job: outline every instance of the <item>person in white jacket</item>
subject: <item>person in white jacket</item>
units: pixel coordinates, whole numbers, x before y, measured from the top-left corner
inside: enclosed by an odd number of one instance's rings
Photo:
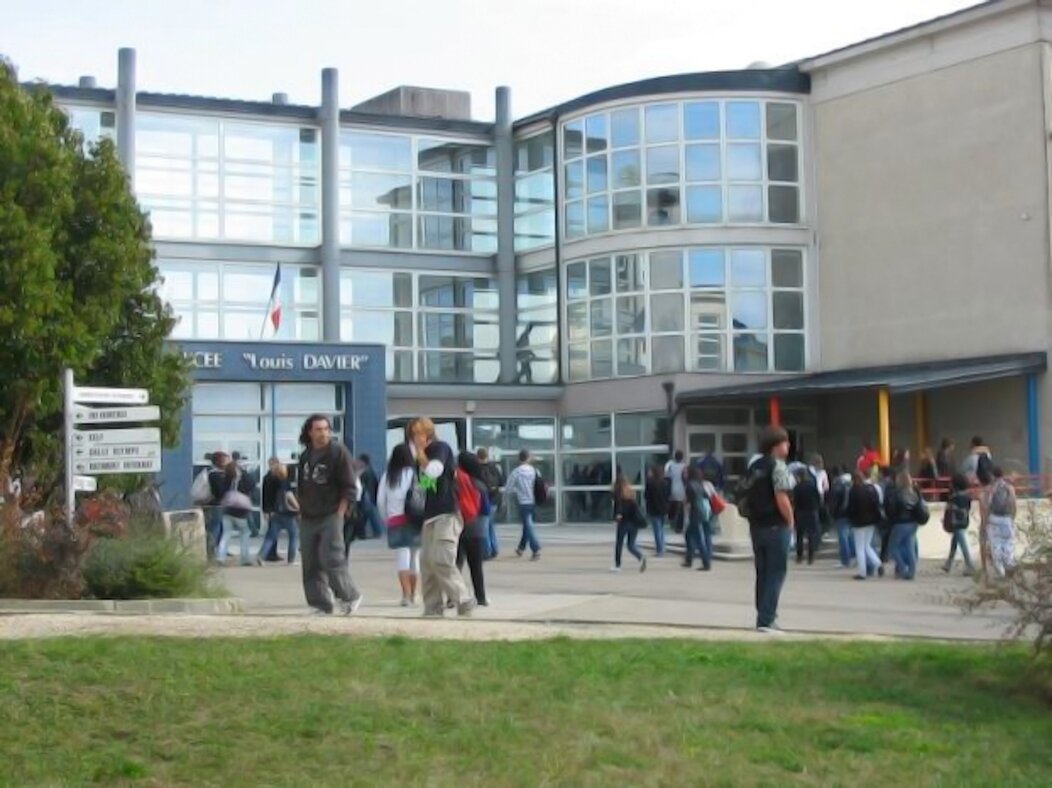
[[[406,498],[416,473],[415,464],[408,446],[403,443],[394,448],[388,461],[386,469],[379,481],[376,508],[386,524],[388,544],[395,551],[399,583],[402,591],[401,606],[407,607],[415,604],[420,572],[420,533],[408,519],[405,512]]]

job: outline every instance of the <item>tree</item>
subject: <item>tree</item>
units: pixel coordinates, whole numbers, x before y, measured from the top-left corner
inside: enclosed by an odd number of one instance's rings
[[[13,468],[31,468],[40,488],[51,491],[60,477],[62,408],[61,375],[63,368],[72,368],[78,381],[95,385],[133,385],[148,388],[162,412],[162,441],[171,446],[178,438],[179,416],[188,388],[188,367],[178,350],[164,344],[175,322],[169,307],[159,298],[148,219],[139,209],[110,139],[87,145],[46,90],[21,88],[12,65],[0,56],[0,371],[0,490],[5,489]]]

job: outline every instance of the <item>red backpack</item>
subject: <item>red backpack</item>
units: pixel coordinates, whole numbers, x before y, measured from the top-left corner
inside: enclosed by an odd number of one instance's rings
[[[481,510],[481,495],[468,474],[459,467],[455,470],[456,492],[456,499],[463,522],[467,524],[478,518]]]

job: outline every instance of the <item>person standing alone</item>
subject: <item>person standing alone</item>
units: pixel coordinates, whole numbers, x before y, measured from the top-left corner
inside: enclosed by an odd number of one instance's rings
[[[333,597],[341,603],[341,612],[347,615],[356,612],[363,598],[350,577],[344,545],[343,522],[349,508],[354,504],[356,485],[350,454],[345,446],[332,440],[330,421],[325,415],[313,414],[306,419],[299,438],[304,450],[299,460],[298,485],[298,500],[301,512],[302,575],[305,595],[309,605],[320,613],[332,614],[335,604]]]
[[[785,462],[790,446],[787,432],[782,427],[770,426],[764,430],[761,440],[761,456],[749,467],[744,490],[739,501],[739,510],[749,522],[756,571],[755,602],[757,613],[756,626],[758,631],[766,633],[781,632],[776,623],[779,598],[786,575],[790,538],[795,524],[791,496],[793,483]]]

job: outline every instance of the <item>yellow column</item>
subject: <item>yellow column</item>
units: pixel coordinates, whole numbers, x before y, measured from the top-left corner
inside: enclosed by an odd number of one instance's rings
[[[885,466],[889,465],[891,460],[891,435],[890,412],[890,392],[885,388],[881,388],[878,392],[879,445],[881,464]]]
[[[915,433],[916,447],[915,458],[919,461],[924,450],[930,445],[928,427],[926,394],[923,392],[916,392],[914,399],[915,421]]]

